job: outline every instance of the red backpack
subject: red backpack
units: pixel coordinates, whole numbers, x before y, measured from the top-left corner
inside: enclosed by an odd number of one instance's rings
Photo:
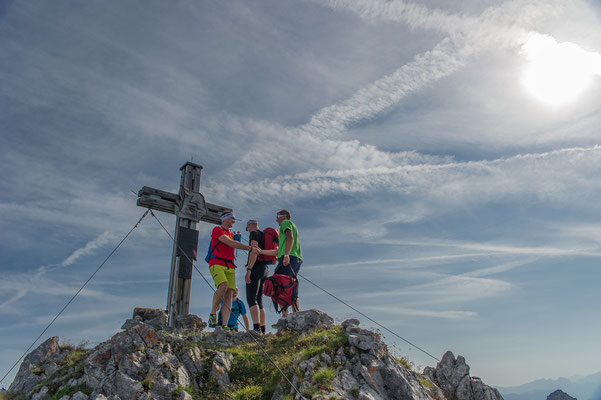
[[[296,278],[280,274],[275,274],[272,276],[265,279],[263,294],[272,298],[275,309],[277,313],[281,313],[282,310],[290,306],[295,307],[298,296],[298,281]]]
[[[268,250],[279,249],[279,230],[271,227],[268,227],[263,230],[264,241],[264,245],[263,249]],[[276,257],[274,256],[259,255],[257,259],[268,264],[274,264],[276,261]]]

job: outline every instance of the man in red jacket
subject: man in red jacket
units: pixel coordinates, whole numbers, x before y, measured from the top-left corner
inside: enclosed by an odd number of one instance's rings
[[[209,327],[217,327],[217,318],[216,313],[223,300],[222,321],[224,330],[228,330],[227,325],[231,311],[232,303],[232,295],[236,287],[235,271],[236,265],[234,264],[235,256],[235,249],[239,249],[251,251],[252,247],[234,240],[233,235],[230,229],[234,224],[236,220],[232,211],[225,211],[221,216],[221,225],[214,228],[212,232],[211,241],[212,257],[209,261],[209,268],[217,289],[213,296],[212,308],[208,321]]]

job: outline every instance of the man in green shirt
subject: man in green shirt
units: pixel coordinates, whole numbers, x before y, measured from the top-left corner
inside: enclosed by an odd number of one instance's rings
[[[303,260],[297,227],[291,220],[290,212],[285,208],[277,213],[277,222],[280,228],[279,239],[279,248],[276,254],[276,250],[259,250],[260,254],[271,255],[277,255],[278,262],[273,274],[281,274],[293,277],[298,279],[297,275]],[[297,297],[296,303],[292,307],[294,312],[299,311],[299,301]],[[285,308],[281,313],[285,317],[289,311]]]

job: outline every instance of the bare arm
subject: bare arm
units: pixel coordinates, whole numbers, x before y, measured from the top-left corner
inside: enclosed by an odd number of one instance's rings
[[[293,232],[289,229],[285,231],[286,239],[286,243],[284,251],[284,255],[282,258],[282,264],[287,267],[290,263],[290,258],[289,256],[294,240],[292,233]]]
[[[246,325],[246,330],[250,330],[249,319],[247,315],[248,314],[244,314],[243,316],[245,327]]]
[[[249,256],[248,264],[247,268],[248,270],[252,269],[256,261],[258,252],[252,251]],[[251,248],[252,247],[257,247],[258,249],[258,243],[256,240],[252,240],[250,243]]]
[[[289,229],[285,231],[286,239],[285,251],[284,253],[285,255],[289,255],[293,245],[294,241],[293,235],[291,230]]]
[[[219,241],[231,247],[248,251],[250,251],[252,247],[239,242],[232,239],[226,235],[222,235],[219,237]]]

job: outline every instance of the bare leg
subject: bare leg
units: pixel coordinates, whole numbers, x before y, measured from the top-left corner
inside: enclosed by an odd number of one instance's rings
[[[228,282],[222,282],[218,287],[216,292],[214,293],[213,297],[213,301],[212,305],[211,314],[216,314],[216,313],[220,306],[221,302],[223,299],[228,289]],[[231,306],[231,297],[230,299],[230,308]]]
[[[224,301],[222,309],[222,318],[223,326],[227,326],[231,312],[232,305],[233,293],[234,290],[228,287],[224,297]]]
[[[250,312],[253,323],[254,324],[259,324],[260,322],[260,312],[259,307],[260,306],[256,305],[249,308]]]
[[[266,313],[264,308],[263,308],[259,310],[260,318],[259,317],[260,322],[260,326],[265,326],[266,324]]]

